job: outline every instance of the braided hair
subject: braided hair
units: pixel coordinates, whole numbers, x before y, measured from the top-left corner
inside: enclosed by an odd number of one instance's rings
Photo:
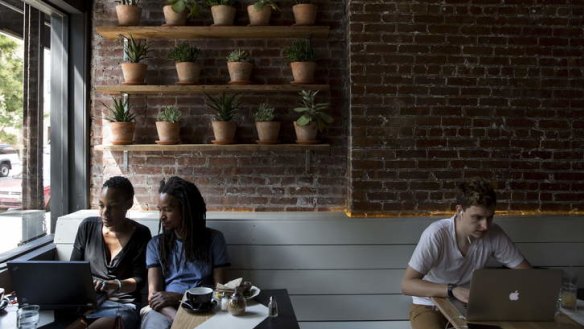
[[[206,226],[206,204],[200,192],[195,184],[176,176],[172,176],[166,182],[162,179],[159,190],[159,194],[167,194],[173,196],[179,202],[184,230],[183,242],[184,254],[183,262],[209,262],[208,247],[208,241],[209,236]],[[162,234],[159,243],[160,257],[163,273],[168,269],[170,255],[177,238],[174,231],[165,229],[160,221],[159,226],[159,233],[162,228]]]

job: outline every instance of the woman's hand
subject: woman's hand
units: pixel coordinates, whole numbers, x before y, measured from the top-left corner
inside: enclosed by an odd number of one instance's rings
[[[106,293],[108,296],[113,294],[114,293],[119,290],[119,285],[117,280],[108,280],[94,279],[93,282],[95,291],[98,292]]]
[[[158,311],[167,306],[177,307],[181,299],[182,295],[178,293],[162,291],[158,291],[153,293],[150,298],[149,302],[149,306],[154,310]]]

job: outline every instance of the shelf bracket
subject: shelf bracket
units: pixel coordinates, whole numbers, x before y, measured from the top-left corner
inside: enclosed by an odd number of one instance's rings
[[[126,150],[124,150],[122,155],[123,159],[123,163],[122,164],[124,171],[126,171],[127,173],[128,168],[129,158],[128,151]]]
[[[310,173],[311,163],[311,152],[310,150],[306,150],[305,153],[305,173]]]

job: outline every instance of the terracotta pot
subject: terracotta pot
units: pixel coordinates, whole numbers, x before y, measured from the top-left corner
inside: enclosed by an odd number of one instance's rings
[[[316,18],[317,6],[313,4],[297,4],[292,6],[293,13],[295,20],[295,25],[314,25]]]
[[[176,67],[178,78],[178,84],[195,84],[199,82],[200,70],[201,70],[200,65],[192,62],[177,62]]]
[[[280,127],[280,122],[274,121],[265,121],[261,122],[257,122],[255,123],[258,135],[259,143],[262,144],[274,144],[278,143],[278,138]]]
[[[247,84],[251,82],[250,79],[253,67],[253,64],[248,62],[227,62],[230,79],[229,83],[234,84]]]
[[[269,25],[270,18],[272,13],[272,8],[269,6],[264,6],[260,11],[256,10],[254,5],[248,5],[247,8],[248,16],[250,21],[250,25],[255,26],[260,26]]]
[[[215,139],[214,143],[221,144],[233,144],[235,141],[236,123],[233,121],[212,121],[212,127]]]
[[[117,17],[118,21],[118,25],[123,26],[135,26],[140,24],[141,12],[142,11],[141,7],[134,5],[117,5],[116,8]]]
[[[156,126],[159,139],[156,143],[163,144],[178,144],[180,141],[180,123],[174,123],[163,121],[157,121]]]
[[[222,5],[216,5],[211,7],[211,11],[213,19],[214,25],[221,26],[229,26],[233,25],[236,12],[236,8],[232,6]]]
[[[309,84],[314,82],[314,74],[316,67],[316,62],[291,62],[290,65],[292,71],[293,79],[292,83],[299,84]]]
[[[297,139],[297,143],[301,144],[306,143],[314,143],[317,141],[316,138],[318,132],[317,129],[316,123],[312,123],[306,126],[299,126],[294,120],[294,126]]]
[[[147,71],[147,65],[142,63],[122,63],[121,66],[124,80],[124,84],[144,84],[145,80],[145,76]]]
[[[133,122],[110,122],[110,126],[112,135],[111,143],[114,145],[127,145],[132,144],[134,139],[135,123]]]
[[[187,17],[187,12],[185,9],[182,13],[177,13],[173,10],[171,5],[165,5],[163,8],[163,12],[165,19],[166,25],[171,26],[177,26],[186,25]]]

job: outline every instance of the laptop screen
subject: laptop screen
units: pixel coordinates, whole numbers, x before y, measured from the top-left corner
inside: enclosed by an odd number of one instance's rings
[[[89,264],[87,261],[9,261],[7,264],[12,284],[20,304],[34,304],[39,305],[41,309],[59,309],[81,307],[96,307],[96,294],[93,287],[93,282]]]

